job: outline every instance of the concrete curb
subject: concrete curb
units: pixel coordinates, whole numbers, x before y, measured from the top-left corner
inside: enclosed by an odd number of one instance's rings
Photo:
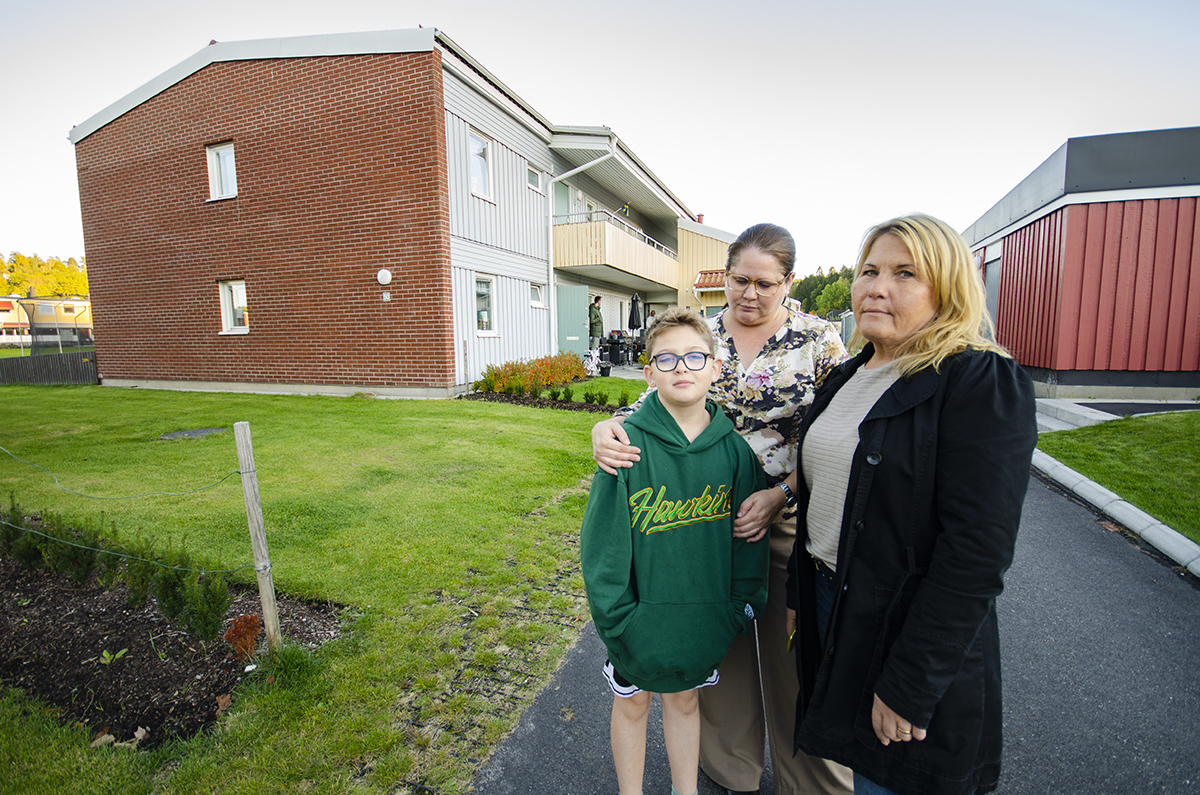
[[[1124,500],[1113,492],[1098,485],[1040,450],[1034,450],[1032,465],[1049,478],[1135,533],[1195,576],[1200,577],[1200,546],[1168,526]]]

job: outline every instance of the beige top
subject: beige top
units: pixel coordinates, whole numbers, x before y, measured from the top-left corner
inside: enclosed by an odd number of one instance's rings
[[[900,377],[892,362],[870,370],[860,367],[835,395],[828,406],[809,428],[802,445],[800,466],[810,495],[807,511],[807,534],[806,548],[810,554],[836,569],[838,547],[844,508],[854,454],[859,444],[858,427],[882,394]]]

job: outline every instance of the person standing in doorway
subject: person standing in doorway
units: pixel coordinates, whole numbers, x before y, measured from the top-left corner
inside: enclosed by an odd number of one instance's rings
[[[603,336],[603,319],[600,309],[601,297],[597,295],[589,308],[589,330],[590,340],[589,348],[594,350],[600,346]]]

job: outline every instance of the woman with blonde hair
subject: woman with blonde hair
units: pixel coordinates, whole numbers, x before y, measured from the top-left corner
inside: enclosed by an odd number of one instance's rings
[[[794,748],[850,766],[856,795],[963,795],[989,792],[997,786],[1002,741],[999,640],[995,601],[1012,558],[1037,433],[1032,381],[990,335],[983,285],[964,240],[942,221],[921,214],[890,220],[871,229],[864,239],[851,290],[857,341],[866,347],[823,381],[800,428],[799,520],[788,580],[789,626],[795,627],[800,680]]]

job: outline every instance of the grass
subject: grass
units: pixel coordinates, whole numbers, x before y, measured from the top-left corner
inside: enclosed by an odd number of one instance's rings
[[[1196,487],[1197,474],[1200,470],[1200,412],[1176,412],[1121,419],[1082,428],[1039,435],[1038,447],[1050,456],[1117,494],[1127,501],[1196,542],[1200,544],[1200,494]]]
[[[575,546],[591,470],[589,432],[595,416],[473,401],[397,401],[351,398],[188,393],[79,387],[0,387],[10,411],[0,444],[15,455],[55,473],[66,489],[104,499],[86,499],[58,488],[49,474],[0,453],[0,494],[14,493],[23,508],[114,522],[123,537],[152,536],[161,548],[185,543],[229,569],[252,563],[239,476],[200,491],[238,469],[232,423],[249,421],[275,583],[283,593],[344,603],[352,620],[342,638],[291,664],[299,673],[268,684],[264,675],[244,686],[214,732],[145,756],[89,748],[86,733],[57,726],[36,701],[9,691],[0,703],[0,767],[23,772],[8,781],[20,791],[287,793],[299,791],[385,793],[422,786],[439,793],[461,793],[492,746],[509,728],[555,666],[586,616]],[[160,440],[166,432],[216,426],[230,430],[198,439]],[[254,572],[246,567],[236,577],[251,584]],[[113,499],[157,492],[190,494]]]
[[[32,355],[32,350],[27,344],[23,349],[19,347],[0,347],[0,358],[13,358]],[[94,346],[75,346],[63,345],[61,353],[69,353],[85,351],[94,351]],[[56,345],[53,349],[54,354],[59,352]]]

